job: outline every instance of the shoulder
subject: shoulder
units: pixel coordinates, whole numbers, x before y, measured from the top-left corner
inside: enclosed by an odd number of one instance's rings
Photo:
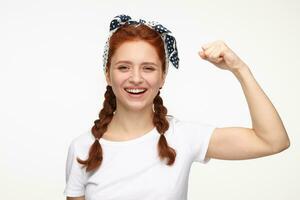
[[[189,120],[181,119],[177,117],[171,115],[167,115],[170,127],[171,128],[175,131],[179,132],[182,131],[186,132],[198,130],[202,130],[211,129],[217,126],[216,125],[211,123],[210,123],[199,120]]]
[[[83,132],[76,136],[71,141],[69,146],[69,150],[73,152],[76,152],[77,155],[85,155],[87,154],[90,147],[93,144],[94,140],[93,136],[90,130],[87,130]]]
[[[169,133],[167,137],[172,141],[178,143],[183,144],[193,144],[198,145],[208,140],[213,132],[213,131],[217,126],[214,124],[199,120],[184,120],[177,117],[171,116],[173,117],[169,117],[169,129],[168,131]]]

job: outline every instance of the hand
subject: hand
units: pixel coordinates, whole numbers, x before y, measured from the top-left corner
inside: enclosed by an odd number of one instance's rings
[[[243,68],[248,67],[222,40],[218,40],[213,42],[202,45],[202,47],[203,51],[200,51],[199,54],[201,58],[210,62],[221,69],[226,70],[231,70],[229,71],[234,72],[238,71]]]

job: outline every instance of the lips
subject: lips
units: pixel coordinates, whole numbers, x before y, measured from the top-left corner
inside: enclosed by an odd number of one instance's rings
[[[147,88],[137,87],[127,87],[123,89],[146,89],[147,91]]]
[[[125,88],[123,89],[127,92],[126,93],[133,97],[139,97],[143,95],[147,90],[146,88]],[[138,92],[128,91],[128,89],[135,89],[144,90],[140,92]]]

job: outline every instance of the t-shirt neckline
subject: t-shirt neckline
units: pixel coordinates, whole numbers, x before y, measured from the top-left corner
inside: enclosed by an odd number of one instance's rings
[[[131,139],[122,141],[115,141],[102,138],[100,138],[100,144],[111,145],[127,145],[132,144],[139,143],[151,137],[156,134],[158,134],[156,130],[156,127],[153,128],[149,131],[142,135],[136,138]]]

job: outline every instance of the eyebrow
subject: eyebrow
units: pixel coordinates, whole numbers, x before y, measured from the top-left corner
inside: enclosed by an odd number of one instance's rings
[[[120,63],[133,64],[131,61],[123,60],[119,61],[114,64],[116,65]],[[140,64],[145,65],[143,64],[149,65],[153,65],[158,66],[156,63],[152,62],[143,62]]]

